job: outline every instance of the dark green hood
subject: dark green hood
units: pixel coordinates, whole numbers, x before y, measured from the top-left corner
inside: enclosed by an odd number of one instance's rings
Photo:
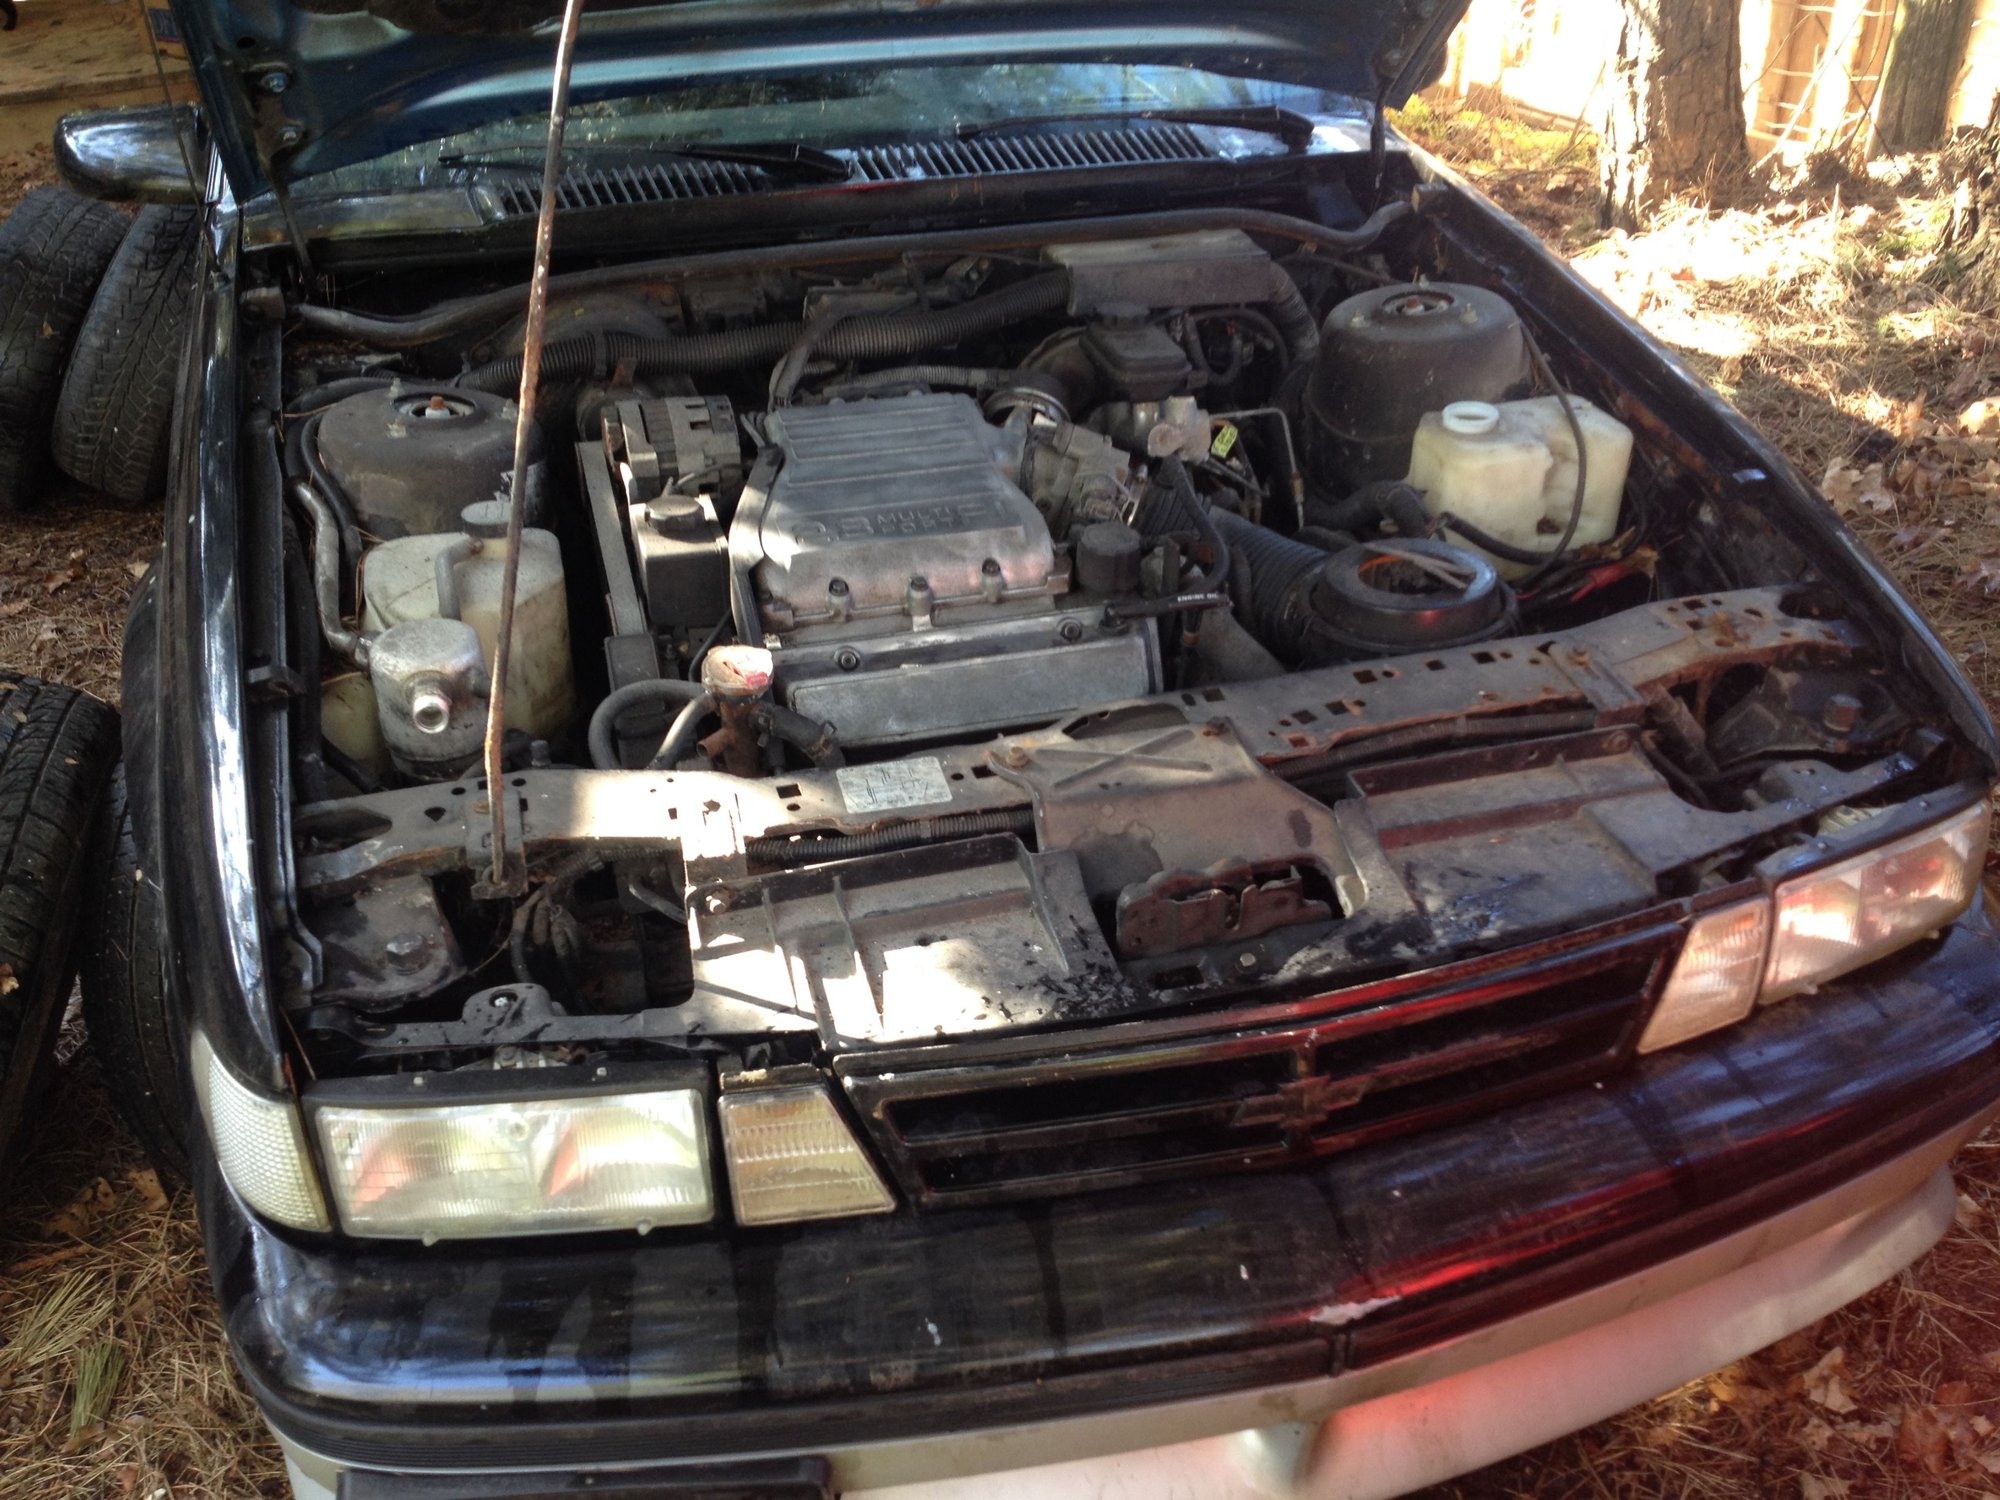
[[[1300,84],[1394,106],[1429,78],[1466,0],[1240,0],[1229,6],[1148,0],[693,0],[667,5],[593,0],[585,14],[571,91],[578,105],[702,83],[855,70],[1009,63],[1103,63],[1192,67],[1212,73]],[[173,0],[233,189],[242,200],[270,187],[495,121],[546,109],[559,0]]]

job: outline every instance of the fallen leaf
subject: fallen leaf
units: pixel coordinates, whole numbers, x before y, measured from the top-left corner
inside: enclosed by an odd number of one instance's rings
[[[1882,463],[1874,463],[1860,470],[1837,460],[1826,469],[1821,482],[1821,491],[1839,514],[1849,514],[1862,508],[1881,515],[1895,509],[1895,497],[1887,490]]]
[[[1967,346],[1966,355],[1945,394],[1945,400],[1952,405],[1962,402],[1984,383],[1986,375],[1985,362],[1978,356],[1984,352],[1984,341],[1982,336],[1979,350],[1974,350]]]
[[[11,963],[0,962],[0,996],[11,994],[19,989],[20,982],[16,976]]]
[[[127,572],[135,579],[143,579],[147,572],[150,564],[142,561],[126,563]]]
[[[66,1207],[53,1215],[39,1227],[44,1237],[61,1237],[84,1238],[94,1222],[106,1214],[116,1210],[116,1196],[105,1178],[99,1176],[79,1191]]]
[[[1777,1393],[1762,1386],[1740,1379],[1733,1372],[1740,1370],[1741,1366],[1730,1366],[1729,1370],[1708,1377],[1705,1383],[1715,1401],[1735,1407],[1744,1412],[1756,1412],[1765,1409],[1777,1400]]]
[[[1959,579],[1960,587],[1980,598],[2000,598],[2000,556],[1986,556],[1968,564]]]
[[[151,1168],[139,1168],[126,1173],[126,1179],[148,1209],[155,1211],[165,1210],[169,1205],[169,1200],[161,1185],[157,1172]]]
[[[1800,1430],[1799,1440],[1808,1450],[1817,1453],[1823,1453],[1829,1448],[1835,1436],[1835,1431],[1830,1425],[1816,1417],[1808,1419]]]
[[[25,612],[32,605],[32,600],[27,598],[20,598],[0,604],[0,618],[13,618]]]
[[[1800,1478],[1801,1500],[1845,1500],[1849,1493],[1849,1481],[1845,1479],[1802,1474]]]
[[[1947,1427],[1935,1409],[1928,1406],[1913,1405],[1905,1411],[1897,1437],[1897,1453],[1904,1463],[1935,1478],[1942,1477],[1947,1465],[1949,1438]]]
[[[1888,543],[1890,550],[1900,553],[1911,553],[1927,546],[1945,534],[1945,528],[1937,525],[1916,525],[1898,529],[1890,537]]]
[[[1856,1410],[1856,1404],[1846,1392],[1842,1378],[1847,1372],[1844,1347],[1836,1347],[1825,1355],[1801,1377],[1803,1391],[1810,1400],[1839,1415]]]
[[[1894,429],[1897,435],[1906,441],[1917,435],[1926,403],[1926,394],[1920,391],[1913,399],[1898,406],[1894,420]]]
[[[1955,1220],[1959,1227],[1970,1230],[1977,1226],[1984,1212],[1980,1204],[1967,1193],[1960,1191],[1957,1195],[1955,1214]]]

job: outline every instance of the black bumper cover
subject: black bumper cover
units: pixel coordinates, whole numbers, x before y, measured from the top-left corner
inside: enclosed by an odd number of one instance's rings
[[[1644,1060],[1619,1080],[1297,1170],[992,1209],[748,1232],[431,1248],[294,1240],[247,1219],[209,1167],[197,1182],[212,1263],[236,1360],[273,1423],[301,1445],[347,1463],[387,1467],[502,1466],[752,1456],[1085,1414],[1304,1379],[1378,1362],[1665,1259],[1833,1187],[2000,1102],[2000,933],[1982,906],[1942,939],[1703,1042]]]

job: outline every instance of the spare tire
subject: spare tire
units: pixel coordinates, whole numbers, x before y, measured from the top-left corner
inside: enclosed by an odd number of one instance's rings
[[[32,189],[0,226],[0,512],[24,511],[39,502],[49,455],[49,428],[69,354],[97,287],[130,222],[121,211],[59,187],[45,186]]]
[[[164,491],[179,364],[195,292],[200,208],[181,205],[151,205],[140,210],[102,278],[76,341],[56,410],[52,442],[57,463],[76,480],[125,501],[157,499]]]
[[[0,1175],[12,1164],[14,1149],[46,1078],[75,968],[72,943],[83,906],[93,822],[118,754],[118,718],[108,706],[81,692],[12,673],[0,672]]]

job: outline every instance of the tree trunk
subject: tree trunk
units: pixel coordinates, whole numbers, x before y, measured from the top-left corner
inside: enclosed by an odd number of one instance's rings
[[[1600,145],[1601,219],[1605,225],[1634,228],[1664,199],[1692,189],[1711,201],[1726,195],[1748,176],[1749,164],[1740,78],[1739,0],[1620,0],[1621,25],[1609,103]]]
[[[1944,140],[1953,85],[1965,51],[1974,9],[1969,0],[1902,0],[1880,88],[1876,117],[1876,152],[1897,153],[1934,149]]]
[[[1987,124],[1979,136],[1951,149],[1947,158],[1953,164],[1956,182],[1952,207],[1934,261],[1924,278],[1933,285],[1952,287],[1965,307],[1982,311],[2000,308],[2000,96],[1995,96]]]

